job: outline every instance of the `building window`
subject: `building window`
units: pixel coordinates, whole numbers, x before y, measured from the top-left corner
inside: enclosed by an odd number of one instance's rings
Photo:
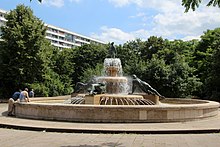
[[[65,36],[65,40],[70,42],[74,42],[74,38],[73,35],[69,34],[66,34]]]
[[[64,35],[65,33],[63,31],[59,31],[60,34]]]

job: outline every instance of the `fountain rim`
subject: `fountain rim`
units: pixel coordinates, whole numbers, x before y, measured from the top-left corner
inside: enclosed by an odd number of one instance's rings
[[[206,100],[194,99],[189,99],[183,98],[185,99],[175,98],[166,98],[166,100],[176,101],[180,100],[181,101],[188,101],[195,102],[193,103],[186,103],[188,104],[181,103],[175,104],[167,102],[166,103],[160,102],[160,104],[158,105],[103,105],[85,104],[67,104],[56,102],[58,103],[46,103],[41,101],[59,100],[65,100],[62,98],[49,98],[51,99],[45,98],[30,98],[31,102],[29,103],[21,102],[18,104],[31,105],[42,105],[59,106],[78,107],[90,107],[111,108],[117,107],[118,108],[124,108],[128,107],[133,108],[148,108],[148,107],[152,109],[153,108],[174,108],[191,108],[198,109],[202,107],[205,108],[214,107],[212,106],[220,107],[220,105],[218,102]],[[194,103],[196,102],[198,102],[198,103]],[[110,93],[109,95],[111,95]]]
[[[138,123],[149,122],[153,123],[160,122],[160,123],[165,122],[178,122],[198,120],[217,116],[219,111],[219,103],[212,101],[202,100],[203,103],[194,104],[160,105],[95,105],[75,104],[49,103],[40,103],[36,100],[29,103],[22,102],[24,103],[14,103],[15,109],[15,113],[16,117],[33,119],[44,120],[66,121],[71,122],[91,122],[96,123],[100,122],[107,123]],[[52,98],[49,100],[55,100]]]

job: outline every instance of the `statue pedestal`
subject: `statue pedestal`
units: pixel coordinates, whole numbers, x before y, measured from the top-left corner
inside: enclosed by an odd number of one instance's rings
[[[159,96],[155,95],[151,95],[143,94],[142,95],[144,99],[148,99],[155,103],[155,105],[159,105]]]
[[[118,69],[118,67],[110,66],[108,67],[107,68],[108,73],[107,76],[115,77],[118,76],[119,67]]]
[[[85,104],[98,105],[100,105],[100,99],[102,95],[103,94],[99,94],[97,95],[86,95],[85,98]]]

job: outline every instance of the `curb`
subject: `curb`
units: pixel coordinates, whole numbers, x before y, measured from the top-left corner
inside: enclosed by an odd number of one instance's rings
[[[35,131],[50,132],[67,133],[89,133],[100,134],[98,133],[107,134],[145,134],[199,134],[216,133],[220,133],[220,129],[212,129],[194,130],[156,130],[102,130],[84,129],[72,129],[54,128],[38,127],[22,126],[7,124],[0,124],[0,128],[14,129],[21,130]]]

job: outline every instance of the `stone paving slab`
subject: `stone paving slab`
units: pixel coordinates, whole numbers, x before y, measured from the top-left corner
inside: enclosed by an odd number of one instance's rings
[[[0,128],[0,145],[3,147],[12,147],[16,146],[21,147],[19,146],[26,147],[66,147],[199,147],[220,147],[220,133],[212,134],[154,134],[128,134],[124,133],[120,134],[105,134],[99,133],[101,134],[81,133],[65,133],[45,132],[27,131],[23,130],[19,130]]]
[[[52,132],[73,132],[96,133],[127,133],[150,134],[169,134],[192,133],[216,133],[220,132],[220,111],[218,116],[206,119],[194,121],[187,122],[165,123],[83,123],[69,122],[47,121],[41,120],[25,119],[13,117],[9,117],[5,114],[7,114],[7,104],[0,104],[0,127],[11,128],[23,129],[28,130],[34,130]]]

